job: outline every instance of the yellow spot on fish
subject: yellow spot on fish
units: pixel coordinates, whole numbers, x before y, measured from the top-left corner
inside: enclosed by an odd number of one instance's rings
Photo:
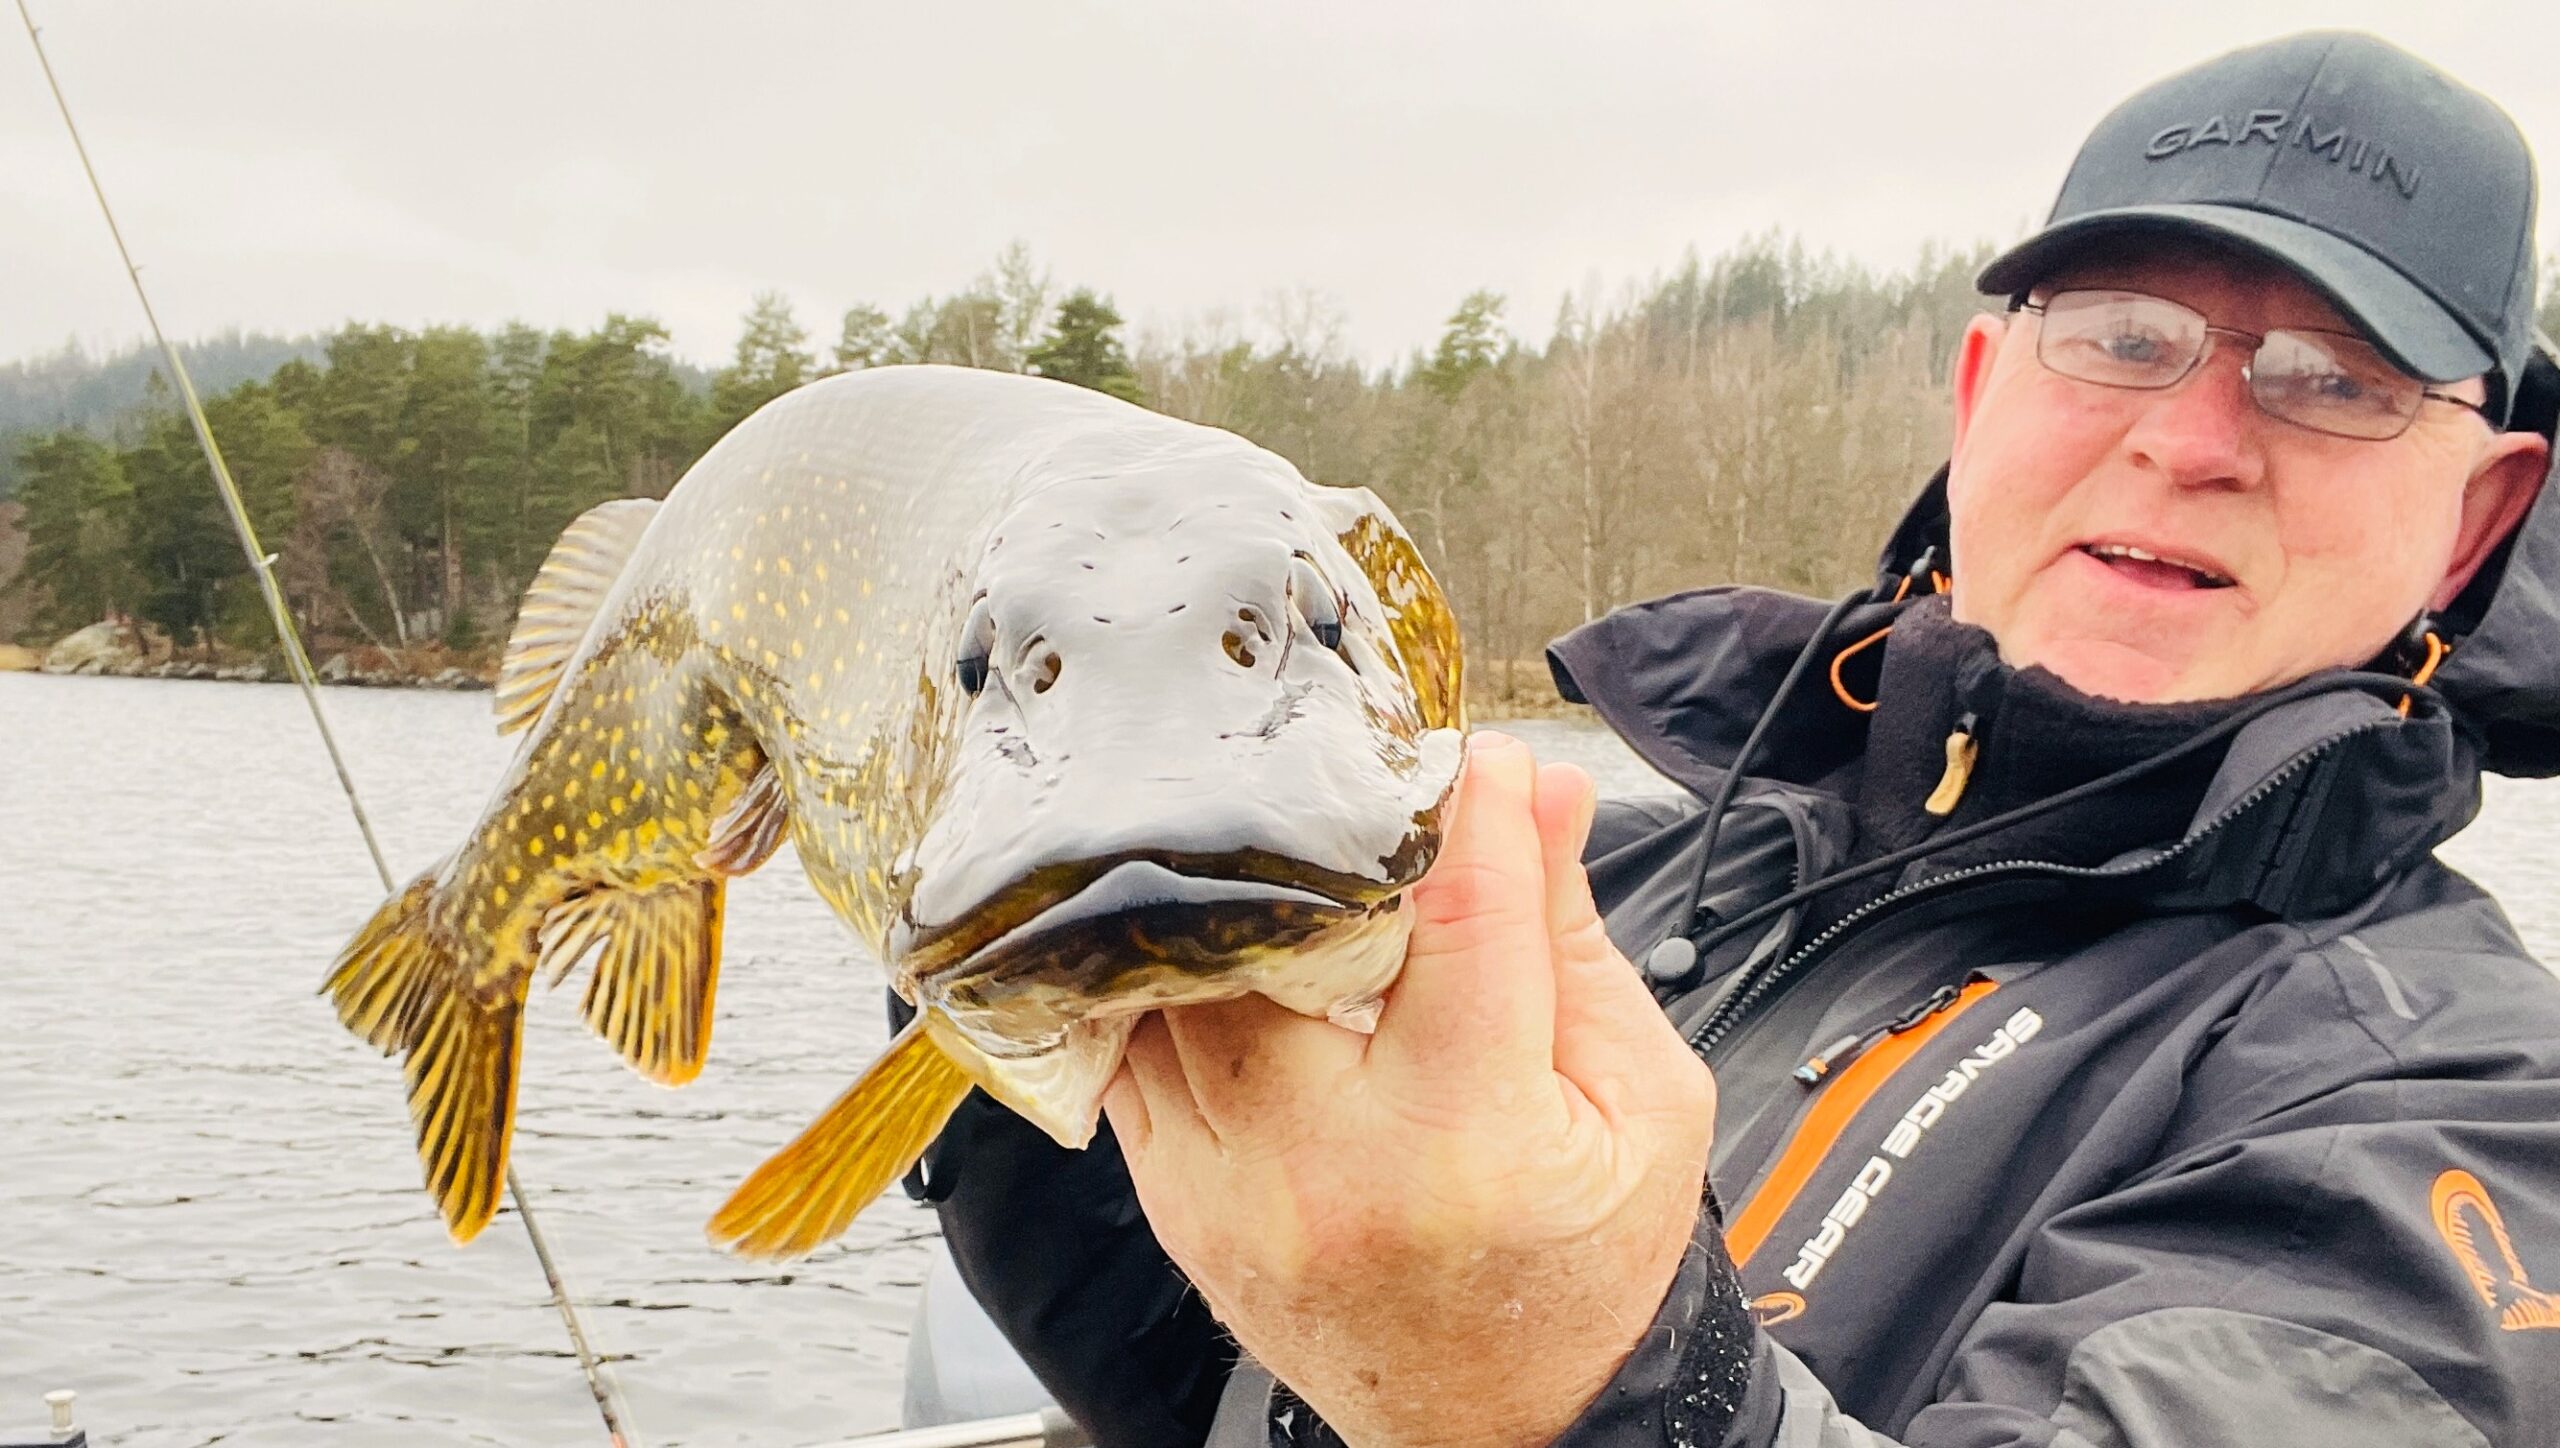
[[[788,558],[778,558],[776,562],[779,570],[784,576],[790,576],[794,571]]]
[[[629,797],[634,800],[640,799],[645,795],[646,789],[645,781],[639,781],[635,780],[629,792]]]
[[[744,621],[747,615],[746,607],[742,604],[732,604],[729,611],[731,618],[737,621]]]
[[[515,865],[510,864],[505,867],[504,874],[506,881],[510,884],[518,883],[521,879],[521,868]]]
[[[530,855],[538,857],[543,854],[546,847],[544,841],[538,836],[527,840],[526,845],[526,852]]]
[[[872,594],[873,586],[870,580],[866,578],[862,582],[860,586],[861,596],[868,597]]]
[[[605,824],[605,819],[602,813],[591,811],[587,817],[587,823],[590,828],[600,828]]]
[[[607,762],[600,758],[591,767],[590,774],[592,778],[600,780],[604,778],[607,772]]]
[[[565,825],[554,823],[551,833],[554,840],[560,840],[567,838],[567,830]]]
[[[493,888],[492,895],[495,903],[502,906],[507,904],[509,900],[509,892],[504,886]]]

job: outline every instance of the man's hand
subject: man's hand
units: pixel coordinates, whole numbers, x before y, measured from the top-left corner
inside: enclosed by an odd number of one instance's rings
[[[1356,1447],[1544,1444],[1568,1426],[1637,1345],[1666,1294],[1699,1212],[1714,1110],[1712,1080],[1603,932],[1578,860],[1595,804],[1590,778],[1572,766],[1537,767],[1526,745],[1500,735],[1475,735],[1443,855],[1413,891],[1414,929],[1406,963],[1371,1037],[1291,1013],[1257,996],[1151,1015],[1137,1029],[1106,1103],[1152,1229],[1239,1342]]]

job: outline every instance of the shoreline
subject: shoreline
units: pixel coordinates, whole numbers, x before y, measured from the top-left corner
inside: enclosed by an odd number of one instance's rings
[[[276,657],[223,649],[203,658],[182,658],[156,638],[148,653],[110,646],[66,649],[0,643],[0,673],[25,672],[51,675],[291,684],[292,674]],[[493,691],[499,674],[498,660],[479,654],[456,654],[436,647],[419,651],[425,657],[407,658],[381,647],[361,646],[331,653],[314,666],[318,682],[330,686],[455,691]],[[1508,695],[1494,686],[1496,670],[1480,665],[1470,671],[1466,708],[1471,719],[1566,718],[1587,714],[1586,707],[1567,703],[1554,689],[1544,667],[1511,669]]]

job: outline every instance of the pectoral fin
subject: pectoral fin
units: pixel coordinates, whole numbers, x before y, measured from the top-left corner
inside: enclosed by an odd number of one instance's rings
[[[753,777],[748,787],[714,824],[709,841],[695,856],[695,864],[725,876],[742,876],[761,866],[779,847],[787,833],[790,818],[787,798],[774,765],[769,760]]]
[[[706,1231],[712,1242],[742,1256],[768,1258],[804,1255],[844,1232],[857,1214],[914,1164],[973,1085],[969,1076],[929,1035],[921,1017],[898,1035],[886,1053],[789,1145],[757,1169],[716,1213]]]

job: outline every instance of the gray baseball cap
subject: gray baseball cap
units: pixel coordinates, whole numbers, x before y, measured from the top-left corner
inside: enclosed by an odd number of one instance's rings
[[[2141,90],[2102,119],[2080,150],[2043,230],[1993,261],[1977,282],[1984,293],[2017,295],[2089,250],[2143,234],[2199,237],[2269,258],[2295,272],[2356,323],[2395,366],[2435,383],[2488,373],[2491,414],[2504,421],[2535,345],[2537,171],[2516,123],[2496,104],[2408,53],[2365,33],[2321,32],[2287,37],[2227,54]]]

